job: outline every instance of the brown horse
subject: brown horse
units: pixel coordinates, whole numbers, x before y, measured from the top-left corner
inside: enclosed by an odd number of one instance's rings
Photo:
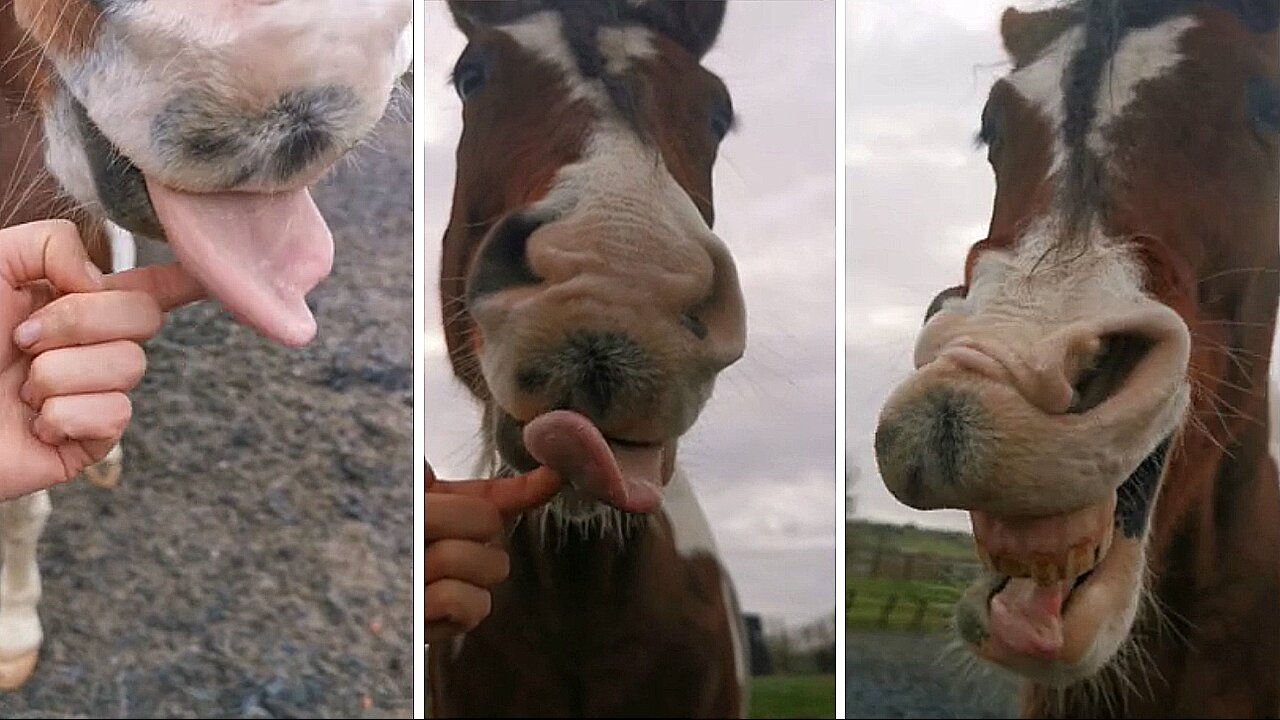
[[[446,337],[456,375],[486,407],[485,434],[499,475],[552,465],[569,481],[549,506],[525,515],[510,532],[511,577],[493,592],[492,614],[466,637],[430,648],[431,695],[436,716],[566,716],[727,717],[745,714],[746,668],[740,618],[730,578],[717,558],[710,530],[676,458],[678,441],[698,417],[718,373],[742,355],[745,338],[744,309],[733,260],[713,232],[711,173],[720,141],[733,124],[732,103],[722,82],[699,64],[719,33],[725,6],[718,2],[547,2],[452,2],[450,8],[468,43],[452,74],[465,109],[452,214],[444,237],[440,288]]]
[[[403,37],[413,12],[409,0],[316,0],[148,2],[121,0],[0,0],[0,226],[53,217],[75,221],[95,262],[104,270],[116,269],[108,237],[128,237],[120,229],[168,243],[188,271],[233,314],[269,338],[294,347],[309,341],[317,328],[303,297],[329,272],[333,241],[306,188],[370,131],[386,107],[393,84],[411,59]],[[19,686],[32,673],[43,636],[37,611],[40,591],[36,546],[51,505],[44,492],[0,505],[0,690]],[[120,471],[116,454],[107,471]]]
[[[916,347],[916,370],[885,403],[876,434],[877,457],[885,484],[901,501],[919,509],[956,508],[970,511],[978,552],[989,568],[956,608],[957,631],[977,655],[1027,678],[1024,711],[1028,716],[1276,717],[1280,708],[1280,494],[1269,444],[1268,374],[1280,280],[1277,240],[1280,115],[1276,0],[1089,0],[1038,12],[1005,11],[1000,29],[1014,68],[990,92],[980,135],[995,173],[996,193],[988,238],[972,247],[961,285],[936,299]]]

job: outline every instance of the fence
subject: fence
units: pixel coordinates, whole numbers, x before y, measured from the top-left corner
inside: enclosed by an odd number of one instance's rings
[[[923,552],[904,551],[890,545],[877,543],[873,545],[854,545],[848,548],[847,556],[849,584],[846,590],[847,625],[848,629],[873,628],[919,631],[935,631],[949,623],[955,602],[964,588],[982,572],[982,565],[977,561]]]

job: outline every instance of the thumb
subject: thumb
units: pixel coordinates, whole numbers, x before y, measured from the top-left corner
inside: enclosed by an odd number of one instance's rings
[[[483,498],[493,503],[503,515],[510,517],[547,502],[559,490],[562,480],[556,472],[546,467],[540,467],[530,472],[512,477],[428,483],[428,491],[449,494],[457,494]]]
[[[47,280],[59,293],[90,292],[103,289],[103,275],[91,262],[75,224],[65,220],[42,220],[0,230],[0,276],[14,287]]]
[[[206,292],[201,284],[178,263],[170,264],[149,266],[116,273],[105,277],[105,288],[113,290],[139,291],[150,295],[158,304],[163,313],[207,297]]]

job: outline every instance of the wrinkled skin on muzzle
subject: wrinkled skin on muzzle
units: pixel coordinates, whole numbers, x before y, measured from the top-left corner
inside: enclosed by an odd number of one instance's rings
[[[966,294],[942,301],[920,335],[915,352],[916,369],[892,394],[882,409],[874,443],[884,483],[901,502],[919,509],[953,508],[970,511],[979,554],[988,570],[957,606],[957,629],[981,656],[1051,685],[1065,685],[1093,674],[1112,657],[1127,636],[1141,597],[1147,517],[1155,498],[1169,445],[1189,405],[1189,332],[1178,314],[1143,291],[1135,256],[1125,241],[1095,237],[1083,254],[1055,264],[1041,262],[1051,229],[1032,230],[1014,250],[988,250],[978,259]]]

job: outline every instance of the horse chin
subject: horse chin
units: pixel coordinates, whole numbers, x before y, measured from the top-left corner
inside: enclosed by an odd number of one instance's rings
[[[971,513],[978,552],[988,570],[967,589],[955,609],[956,632],[976,656],[994,665],[1051,688],[1063,688],[1091,679],[1122,658],[1122,650],[1131,634],[1145,591],[1148,521],[1158,490],[1170,441],[1162,442],[1115,492],[1105,499],[1075,512],[1044,518],[997,518],[978,512]]]

